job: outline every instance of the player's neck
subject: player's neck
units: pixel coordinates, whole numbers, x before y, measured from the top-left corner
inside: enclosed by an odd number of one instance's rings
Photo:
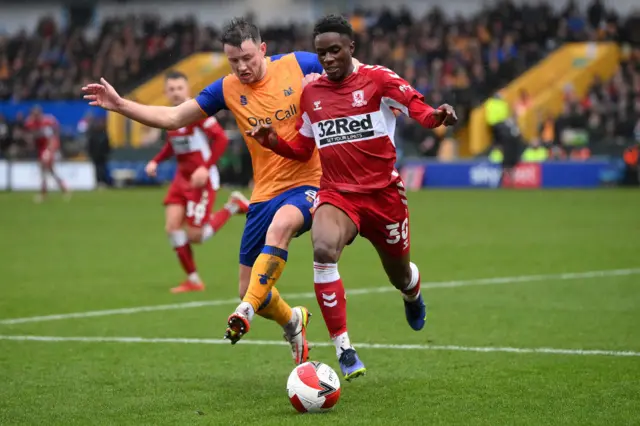
[[[347,80],[356,70],[356,69],[352,63],[342,78],[338,80],[332,81],[336,84],[340,84]]]
[[[254,82],[256,83],[260,82],[265,78],[267,73],[268,61],[266,57],[263,60],[263,65],[257,80]]]

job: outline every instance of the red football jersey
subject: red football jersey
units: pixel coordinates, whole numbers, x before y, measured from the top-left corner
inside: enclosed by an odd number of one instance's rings
[[[25,129],[33,135],[37,149],[40,154],[49,147],[50,141],[57,142],[58,126],[58,120],[53,116],[48,114],[44,114],[38,120],[32,116],[29,116],[25,121]],[[53,148],[56,148],[55,143]]]
[[[228,144],[228,139],[223,128],[214,117],[209,117],[198,122],[176,130],[171,130],[167,132],[167,141],[160,152],[155,156],[153,160],[159,163],[175,155],[178,165],[178,173],[188,179],[191,175],[198,167],[202,166],[209,168],[215,165],[223,154]]]
[[[325,75],[305,88],[300,101],[302,115],[298,125],[300,136],[290,146],[294,151],[313,150],[314,146],[318,148],[322,166],[321,188],[330,188],[344,192],[371,192],[394,183],[397,176],[395,171],[396,153],[394,138],[396,123],[395,110],[399,111],[416,120],[426,127],[436,127],[442,123],[431,113],[435,110],[423,102],[424,97],[406,81],[387,68],[378,66],[362,65],[342,82],[332,82]],[[289,157],[292,153],[280,142],[273,150]]]

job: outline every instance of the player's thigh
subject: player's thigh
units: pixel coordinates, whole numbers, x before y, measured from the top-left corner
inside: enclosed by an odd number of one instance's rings
[[[184,221],[185,212],[185,208],[183,204],[178,204],[172,203],[165,205],[165,229],[167,233],[170,233],[181,229],[182,225]]]
[[[266,245],[269,245],[287,249],[290,242],[294,237],[299,236],[306,232],[311,228],[312,218],[312,212],[317,192],[317,188],[304,186],[287,191],[272,201],[277,209],[268,228],[266,238]]]
[[[52,163],[41,158],[39,161],[40,170],[42,178],[43,178],[48,174],[52,174],[53,170],[53,168]]]
[[[44,151],[39,154],[38,163],[39,161],[41,172],[44,173],[53,173],[54,154],[49,151]]]
[[[362,218],[363,224],[360,233],[373,244],[380,256],[384,269],[393,285],[400,288],[404,287],[406,279],[410,279],[411,274],[409,266],[410,258],[410,247],[409,216],[407,202],[404,192],[404,188],[392,187],[370,196],[367,207],[364,211],[366,215]]]
[[[339,195],[330,198],[321,194],[321,204],[315,209],[312,230],[312,238],[314,253],[314,261],[320,263],[337,263],[345,246],[351,243],[357,237],[359,220],[357,214],[344,199],[341,200]]]

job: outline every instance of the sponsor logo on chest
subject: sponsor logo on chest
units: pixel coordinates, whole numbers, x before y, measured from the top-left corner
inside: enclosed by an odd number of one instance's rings
[[[297,117],[298,111],[298,107],[294,104],[289,104],[286,109],[278,109],[274,112],[273,116],[262,117],[252,116],[247,117],[247,121],[250,126],[256,126],[260,124],[265,124],[270,125],[279,122],[291,119]]]
[[[355,142],[382,136],[387,134],[380,111],[358,115],[325,120],[314,123],[313,128],[314,134],[318,147],[322,147],[333,144]]]
[[[182,153],[190,151],[190,136],[177,136],[170,139],[173,149],[175,153]]]

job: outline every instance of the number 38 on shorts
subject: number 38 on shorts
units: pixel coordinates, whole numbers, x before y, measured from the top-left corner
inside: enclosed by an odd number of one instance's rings
[[[388,237],[386,242],[391,245],[402,243],[404,249],[408,248],[409,242],[408,238],[409,234],[408,217],[407,217],[400,223],[394,223],[386,225],[386,228],[388,232]]]

